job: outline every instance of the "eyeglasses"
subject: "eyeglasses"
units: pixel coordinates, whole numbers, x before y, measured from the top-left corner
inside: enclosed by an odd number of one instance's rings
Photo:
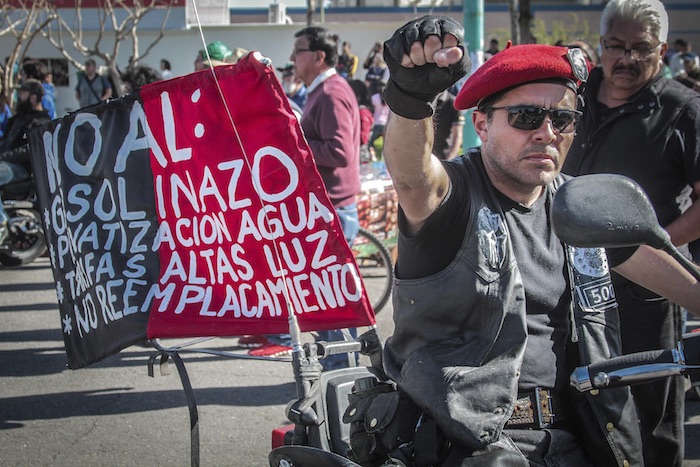
[[[628,49],[618,46],[610,46],[605,39],[602,40],[605,50],[611,59],[622,59],[628,52],[632,60],[638,61],[642,61],[646,59],[663,44],[661,42],[655,47],[644,46]]]
[[[521,106],[492,107],[484,111],[495,110],[508,110],[508,122],[511,127],[518,129],[531,131],[540,128],[546,116],[549,116],[553,128],[558,132],[563,134],[573,132],[577,118],[581,116],[582,112],[576,110],[554,109],[547,109],[534,106],[521,105]]]
[[[293,49],[292,54],[290,55],[294,56],[298,55],[298,54],[303,52],[314,51],[314,50],[307,48],[301,48],[299,49]]]

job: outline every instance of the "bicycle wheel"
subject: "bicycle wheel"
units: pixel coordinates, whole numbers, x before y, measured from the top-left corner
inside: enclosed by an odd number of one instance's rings
[[[389,251],[378,237],[366,229],[361,227],[352,247],[353,254],[364,282],[369,299],[376,314],[384,307],[390,297],[394,278],[393,265]]]

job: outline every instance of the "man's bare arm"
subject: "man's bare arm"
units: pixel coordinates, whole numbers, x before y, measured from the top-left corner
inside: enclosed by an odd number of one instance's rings
[[[666,253],[643,244],[628,260],[614,268],[615,271],[630,280],[656,293],[685,308],[696,316],[700,316],[700,283],[694,278],[676,261]]]
[[[438,24],[431,20],[420,21],[416,24],[402,28],[385,44],[385,57],[391,69],[390,80],[384,93],[385,99],[392,111],[385,132],[384,155],[398,195],[400,204],[412,232],[417,232],[432,213],[437,209],[449,190],[449,178],[440,161],[431,155],[434,136],[432,115],[436,97],[466,73],[468,62],[461,42],[463,34],[460,25],[440,18]]]
[[[449,188],[449,179],[440,161],[431,154],[433,139],[433,123],[431,117],[420,120],[411,120],[391,113],[385,132],[384,156],[403,211],[410,227],[411,233],[417,232],[429,216],[442,202]]]

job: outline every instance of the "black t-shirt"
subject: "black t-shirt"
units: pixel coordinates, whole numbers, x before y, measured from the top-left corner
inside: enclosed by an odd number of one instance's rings
[[[503,210],[518,265],[523,281],[526,296],[528,339],[519,385],[521,391],[541,385],[562,390],[568,386],[569,375],[565,363],[565,349],[569,333],[569,313],[571,300],[564,246],[554,233],[548,213],[553,194],[549,186],[543,194],[529,209],[499,193],[499,201]],[[456,165],[446,162],[445,166],[452,181],[451,193],[441,207],[433,213],[419,232],[413,236],[400,235],[397,268],[397,276],[402,279],[413,279],[432,275],[447,267],[454,258],[463,242],[469,214],[468,190],[463,184],[463,177]],[[401,230],[405,232],[405,218],[400,211],[399,222]],[[631,251],[615,255],[617,261],[624,261]]]

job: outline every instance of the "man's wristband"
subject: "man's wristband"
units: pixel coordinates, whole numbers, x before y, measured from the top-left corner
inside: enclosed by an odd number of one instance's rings
[[[405,118],[415,120],[419,120],[430,117],[434,114],[436,104],[437,96],[426,102],[426,101],[409,95],[400,89],[390,78],[386,85],[383,93],[384,99],[387,104],[394,113]]]

